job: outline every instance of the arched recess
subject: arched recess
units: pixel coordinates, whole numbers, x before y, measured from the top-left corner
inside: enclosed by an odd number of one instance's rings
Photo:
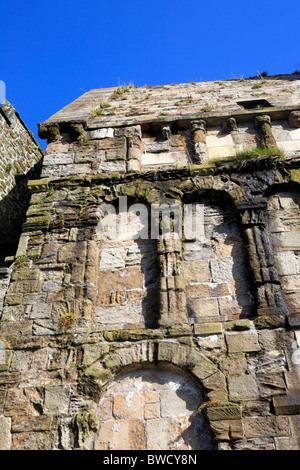
[[[288,185],[273,186],[268,192],[268,206],[266,212],[266,229],[269,234],[271,246],[281,286],[281,290],[284,294],[290,313],[295,314],[300,312],[299,304],[300,288],[300,196],[299,185],[290,184]]]
[[[78,388],[84,396],[89,396],[97,405],[97,416],[99,424],[95,433],[88,438],[89,448],[94,447],[106,449],[133,445],[128,437],[120,442],[118,438],[119,434],[114,435],[114,429],[118,432],[122,429],[134,437],[136,429],[146,429],[147,425],[146,421],[152,419],[171,418],[169,424],[175,437],[168,441],[170,434],[168,430],[167,421],[162,420],[159,425],[166,430],[163,445],[174,445],[173,449],[180,448],[190,445],[199,448],[212,445],[209,432],[210,426],[207,422],[205,428],[202,415],[197,417],[197,409],[203,401],[228,406],[228,392],[225,378],[218,368],[219,367],[196,348],[179,340],[151,339],[129,343],[113,343],[102,345],[86,345],[83,349],[83,362],[86,366]],[[164,407],[175,398],[185,412],[179,417],[183,424]],[[154,436],[145,441],[145,436],[140,441],[134,442],[136,446],[147,446],[151,442],[152,449],[156,444]],[[152,380],[158,385],[143,387],[143,381],[153,373],[155,377]],[[117,420],[125,420],[126,410],[128,419],[135,419],[137,427],[132,423],[122,423]],[[171,377],[172,372],[180,376],[176,386],[172,389],[174,381]],[[160,390],[169,390],[171,394],[164,393],[164,405],[160,399]],[[196,432],[199,439],[194,442],[190,432]],[[190,383],[193,389],[193,393],[190,399],[188,392]],[[119,396],[119,400],[114,404],[113,398],[114,394]],[[151,391],[157,392],[152,398],[150,394],[143,396]],[[140,414],[134,414],[137,406]],[[186,392],[186,400],[184,396],[180,392]],[[139,374],[135,380],[135,373]],[[127,381],[126,388],[122,388]],[[140,372],[149,370],[153,372]],[[150,404],[157,406],[144,406]],[[153,424],[149,423],[149,429]],[[125,408],[122,412],[123,403]],[[96,356],[100,358],[95,361]],[[129,381],[132,387],[130,390]]]
[[[190,323],[233,320],[239,318],[247,318],[253,316],[254,308],[254,302],[251,285],[251,278],[244,240],[239,225],[239,218],[232,199],[225,191],[199,191],[189,195],[185,199],[192,209],[184,217],[184,226],[194,227],[196,218],[200,221],[197,230],[189,234],[189,230],[184,230],[183,247],[183,260],[182,265],[186,286],[186,290],[188,314]]]
[[[99,450],[209,450],[213,448],[210,432],[206,424],[203,414],[197,412],[198,407],[204,402],[203,394],[198,385],[194,380],[178,368],[169,365],[157,366],[144,367],[120,374],[105,390],[99,402],[97,412],[99,423],[99,430],[94,440],[94,449]]]
[[[150,233],[151,228],[149,222],[150,212],[147,205],[143,199],[130,197],[124,192],[119,198],[99,206],[99,221],[96,231],[96,236],[99,253],[98,276],[97,294],[95,308],[95,324],[108,329],[117,328],[155,328],[158,315],[158,297],[157,290],[158,270],[156,240],[151,240]]]

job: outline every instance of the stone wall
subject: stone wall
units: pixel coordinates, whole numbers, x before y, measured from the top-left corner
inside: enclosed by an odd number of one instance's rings
[[[144,125],[139,125],[128,127],[110,128],[87,131],[82,127],[81,132],[75,141],[71,139],[70,134],[65,129],[59,130],[55,140],[49,142],[48,149],[44,161],[42,177],[60,177],[108,172],[119,172],[157,170],[163,168],[180,168],[193,163],[210,163],[219,159],[224,160],[231,160],[240,153],[244,154],[260,147],[263,132],[259,123],[254,116],[250,122],[244,122],[232,117],[228,119],[225,115],[218,126],[210,125],[209,120],[194,120],[176,125],[159,124],[151,131]],[[286,115],[286,121],[271,119],[271,115],[261,115],[257,117],[266,121],[265,126],[267,134],[271,140],[275,155],[282,155],[278,152],[284,152],[287,156],[299,151],[300,143],[299,133],[298,122],[293,121],[291,117],[296,112],[292,112]]]
[[[99,434],[95,440],[95,448],[99,450],[111,450],[123,448],[134,450],[143,450],[172,449],[189,450],[194,449],[207,450],[212,448],[211,437],[205,425],[203,416],[194,412],[203,402],[199,388],[190,378],[177,371],[172,370],[151,368],[132,372],[120,377],[108,387],[99,403],[98,414],[100,423]]]
[[[38,170],[34,173],[32,169],[42,158],[43,152],[31,133],[25,125],[18,114],[6,100],[1,107],[0,122],[0,153],[1,157],[0,168],[0,191],[1,207],[0,211],[1,223],[0,237],[10,239],[16,231],[16,227],[20,226],[20,220],[24,219],[29,202],[29,198],[26,192],[26,182],[22,181],[22,177],[25,177],[30,171],[30,178],[38,177]]]
[[[287,143],[298,122],[290,107],[284,105],[270,116],[260,109],[235,116],[225,112],[203,120],[178,114],[176,120],[161,116],[139,122],[133,118],[100,126],[99,120],[75,121],[50,121],[40,126],[40,133],[49,140],[41,178],[28,181],[31,198],[6,294],[2,296],[0,332],[0,449],[194,450],[209,449],[230,450],[299,450],[300,383],[299,244],[299,156],[297,152],[282,154],[272,150],[280,137]],[[249,139],[261,148],[272,152],[205,163],[212,155],[224,156],[221,148],[243,145]],[[273,120],[280,126],[284,120],[285,134],[273,132]],[[86,112],[86,105],[82,102],[78,117]],[[117,92],[116,102],[122,102]]]
[[[5,100],[0,110],[0,224],[0,308],[2,309],[3,302],[8,285],[10,281],[10,275],[13,268],[12,264],[16,253],[20,236],[22,229],[22,224],[25,220],[27,210],[29,205],[30,195],[27,186],[28,179],[39,177],[41,168],[40,162],[44,153],[14,108]]]
[[[300,213],[300,199],[298,193],[288,192],[281,192],[270,197],[268,208],[268,222],[267,227],[271,237],[271,242],[280,279],[283,291],[284,291],[291,313],[299,314],[300,274],[299,254],[300,246],[299,219]]]

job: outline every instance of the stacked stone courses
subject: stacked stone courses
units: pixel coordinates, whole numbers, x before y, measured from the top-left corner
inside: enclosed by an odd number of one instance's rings
[[[0,153],[1,157],[0,168],[0,189],[1,207],[0,211],[1,221],[1,227],[0,231],[1,243],[4,239],[13,237],[20,218],[25,218],[21,211],[26,212],[28,202],[28,197],[26,197],[26,186],[22,185],[22,181],[26,178],[28,172],[31,177],[37,175],[37,171],[33,174],[33,169],[43,157],[43,151],[16,111],[9,102],[5,101],[0,109]],[[15,189],[17,184],[18,190]]]
[[[3,288],[0,329],[0,448],[7,450],[74,450],[299,450],[300,440],[300,207],[300,107],[299,74],[222,81],[137,87],[132,84],[88,92],[39,125],[39,137],[48,140],[40,177],[29,179],[27,186],[31,196],[16,255],[10,266],[10,278]],[[172,230],[169,238],[163,235],[164,219],[156,219],[157,236],[153,237],[153,215],[159,214],[161,206],[182,209],[186,217],[179,220],[180,237],[176,232],[176,217],[170,218]],[[196,234],[185,231],[185,226],[193,225],[194,212],[185,212],[187,207],[198,208],[202,223]]]
[[[0,308],[2,309],[3,298],[10,280],[11,267],[13,257],[8,263],[4,260],[15,254],[29,202],[30,196],[27,185],[27,180],[38,177],[40,173],[41,160],[44,153],[30,131],[24,123],[18,113],[8,101],[4,101],[0,109],[0,153],[1,157],[0,162]]]

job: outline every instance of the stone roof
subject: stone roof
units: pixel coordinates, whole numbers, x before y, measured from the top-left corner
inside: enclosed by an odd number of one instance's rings
[[[157,121],[188,120],[202,117],[215,119],[219,116],[230,115],[249,115],[253,110],[253,106],[256,106],[256,115],[259,107],[274,113],[278,109],[300,109],[300,100],[299,73],[268,77],[257,77],[216,81],[200,82],[139,87],[132,85],[92,90],[84,94],[45,121],[44,125],[58,123],[79,121],[84,122],[89,129],[112,126],[127,125]],[[249,110],[246,102],[252,102]]]

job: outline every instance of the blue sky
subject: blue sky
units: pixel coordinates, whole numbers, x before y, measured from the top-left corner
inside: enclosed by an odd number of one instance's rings
[[[6,87],[6,97],[15,107],[27,125],[37,138],[37,123],[43,121],[89,89],[108,87],[131,83],[137,86],[249,77],[265,70],[269,75],[291,73],[300,68],[299,33],[300,0],[291,0],[287,3],[277,0],[256,0],[245,2],[234,0],[221,1],[183,0],[154,0],[150,2],[133,0],[113,0],[109,2],[101,0],[54,0],[50,2],[15,0],[6,0],[1,6],[0,80],[4,80]],[[44,149],[46,143],[38,139]]]

